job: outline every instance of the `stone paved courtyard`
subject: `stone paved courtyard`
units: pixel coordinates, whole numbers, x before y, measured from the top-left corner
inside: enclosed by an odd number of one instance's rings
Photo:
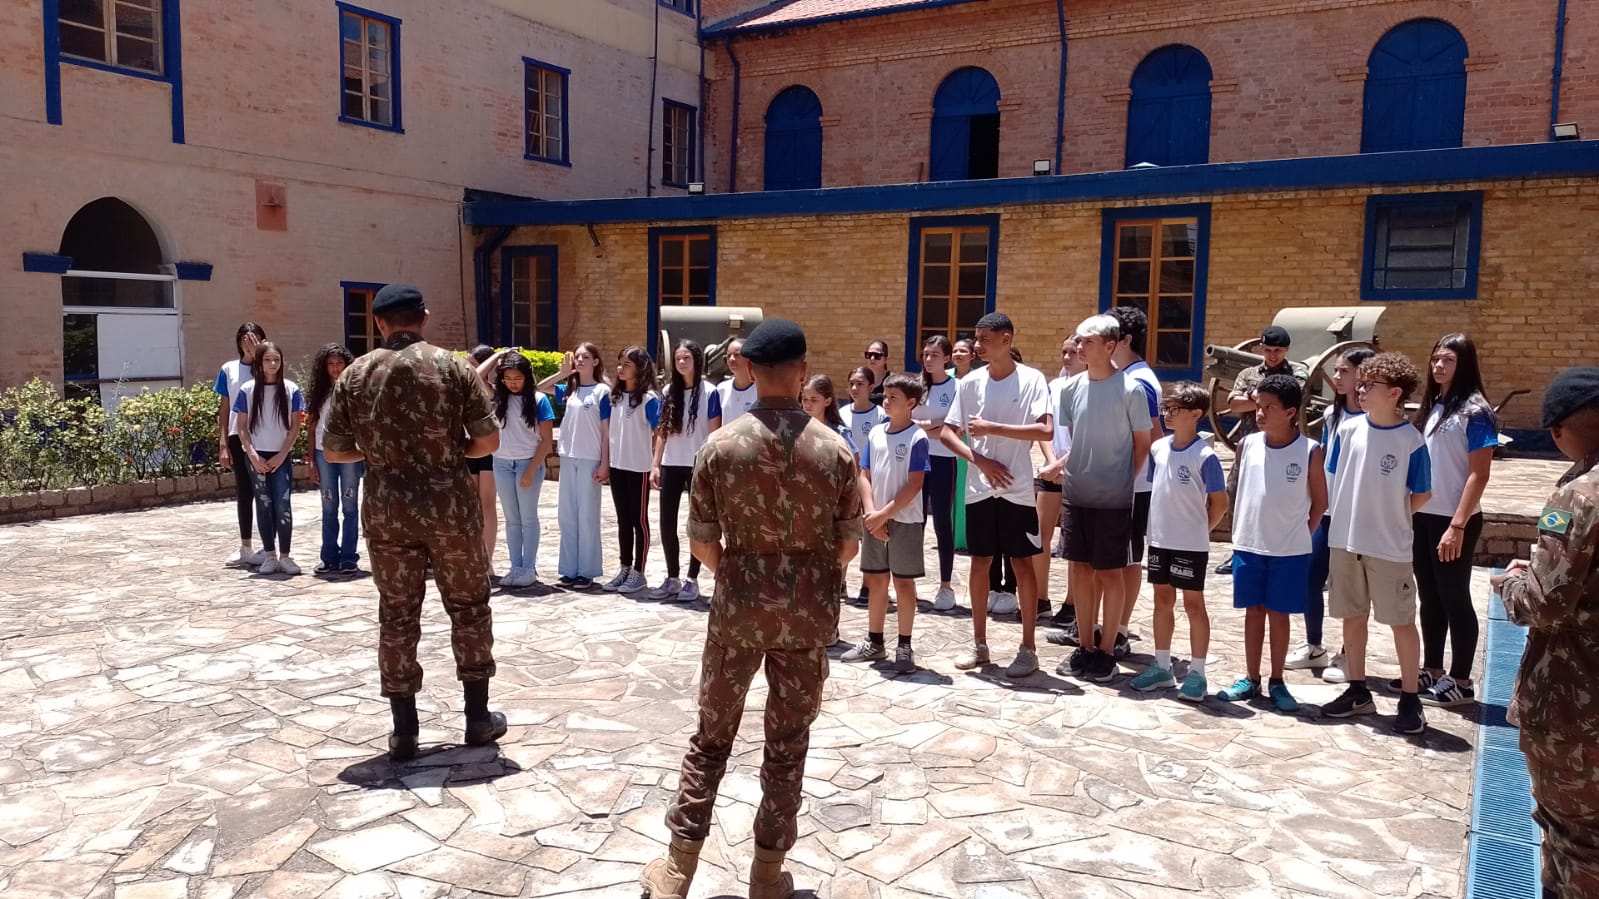
[[[230,502],[0,527],[0,896],[24,897],[296,897],[637,896],[636,875],[667,839],[662,818],[691,729],[705,606],[665,606],[607,594],[497,595],[495,704],[513,725],[501,748],[456,748],[462,712],[442,607],[430,600],[424,633],[423,758],[395,767],[383,755],[390,717],[375,685],[376,595],[370,581],[265,578],[219,566],[234,540]],[[1418,739],[1389,735],[1395,700],[1385,681],[1396,672],[1388,641],[1374,632],[1380,716],[1335,723],[1317,719],[1315,706],[1340,690],[1298,671],[1289,683],[1305,707],[1299,715],[1132,693],[1125,677],[1106,687],[1056,678],[1061,648],[1042,645],[1045,672],[1009,685],[999,669],[962,674],[950,662],[970,636],[969,612],[918,617],[919,672],[909,677],[835,661],[812,742],[799,842],[789,859],[802,896],[848,898],[1462,896],[1475,728],[1469,713],[1429,709],[1430,730]],[[751,850],[764,687],[758,680],[733,761],[693,897],[740,897]],[[1240,673],[1242,615],[1231,610],[1227,579],[1212,576],[1212,691]],[[320,513],[314,493],[294,496],[300,562],[312,568]],[[556,486],[545,486],[541,574],[554,578]],[[1150,652],[1147,587],[1133,629],[1145,637],[1122,670],[1135,672]],[[1018,625],[996,621],[989,636],[1001,665],[1015,648]],[[851,641],[865,632],[865,610],[845,607],[842,632]],[[650,582],[665,576],[659,547],[651,547]],[[1179,614],[1176,655],[1186,657],[1186,628]],[[1478,572],[1479,605],[1486,604],[1486,572]]]

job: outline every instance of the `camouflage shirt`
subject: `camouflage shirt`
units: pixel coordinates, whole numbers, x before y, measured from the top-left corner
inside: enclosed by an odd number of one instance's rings
[[[473,369],[451,351],[430,345],[415,333],[392,334],[382,347],[352,362],[334,387],[323,440],[324,450],[360,450],[367,463],[362,519],[369,536],[405,540],[422,527],[435,533],[480,534],[482,520],[476,485],[463,463],[469,439],[498,431],[489,399]]]
[[[1551,739],[1591,746],[1599,744],[1599,694],[1594,678],[1599,669],[1599,572],[1593,564],[1599,547],[1599,453],[1592,454],[1572,468],[1563,478],[1541,514],[1529,570],[1504,581],[1500,591],[1509,619],[1530,629],[1508,718],[1534,739]]]
[[[837,544],[861,538],[863,507],[857,483],[857,466],[851,449],[834,430],[808,416],[795,401],[762,399],[746,414],[712,434],[698,454],[692,484],[687,532],[692,541],[724,543],[708,620],[708,638],[719,645],[803,650],[830,645],[837,640],[841,575]]]
[[[1284,364],[1275,368],[1268,368],[1264,362],[1258,365],[1247,368],[1239,373],[1229,394],[1229,401],[1236,400],[1249,399],[1263,378],[1272,374],[1291,374],[1302,385],[1308,380],[1310,372],[1307,366],[1297,361],[1285,360]],[[1238,434],[1239,439],[1259,429],[1252,412],[1240,416]]]

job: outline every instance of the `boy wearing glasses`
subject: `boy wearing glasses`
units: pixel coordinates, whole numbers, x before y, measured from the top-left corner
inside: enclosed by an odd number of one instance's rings
[[[1427,502],[1431,487],[1430,460],[1421,433],[1405,419],[1401,406],[1420,381],[1416,366],[1401,354],[1388,352],[1375,355],[1359,365],[1357,386],[1364,414],[1341,423],[1326,459],[1330,477],[1330,584],[1328,616],[1342,619],[1348,686],[1342,695],[1322,708],[1324,716],[1342,718],[1376,711],[1366,680],[1365,663],[1369,616],[1391,628],[1401,672],[1401,694],[1394,729],[1403,734],[1418,734],[1427,726],[1419,695],[1420,638],[1416,623],[1417,599],[1412,556],[1413,515]]]

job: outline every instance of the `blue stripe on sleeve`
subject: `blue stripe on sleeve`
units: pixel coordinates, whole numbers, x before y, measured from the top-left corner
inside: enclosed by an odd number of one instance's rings
[[[546,395],[539,394],[537,403],[536,420],[540,422],[554,420],[554,415],[553,408],[549,399]]]
[[[645,403],[645,408],[646,416],[650,424],[651,431],[655,429],[659,426],[660,412],[660,400],[652,396],[647,399]]]
[[[555,385],[555,401],[557,404],[565,402],[567,391],[567,385],[563,383]]]
[[[1205,456],[1201,464],[1200,474],[1207,493],[1216,493],[1225,492],[1225,476],[1218,457],[1212,453]]]
[[[1337,470],[1337,464],[1341,454],[1342,439],[1340,433],[1335,433],[1332,442],[1331,448],[1326,455],[1326,471],[1334,474]]]
[[[1429,493],[1431,489],[1431,470],[1430,457],[1425,445],[1417,447],[1412,453],[1409,460],[1406,484],[1411,493],[1418,494]]]
[[[236,413],[248,413],[248,393],[241,389],[237,394],[234,399],[232,407],[232,411]]]
[[[859,465],[862,471],[871,471],[871,459],[870,442],[865,443],[866,451],[862,453],[859,449],[855,450],[859,458]],[[854,440],[845,435],[853,449],[856,445]]]
[[[303,395],[300,389],[296,387],[292,394],[290,406],[292,412],[304,412],[306,408]]]
[[[721,418],[723,414],[720,392],[713,388],[709,388],[707,411],[707,418]]]
[[[611,405],[609,393],[602,391],[600,395],[599,407],[600,413],[600,419],[607,422],[611,416]]]
[[[228,380],[225,369],[219,369],[219,371],[213,389],[217,395],[226,397],[228,394]]]
[[[929,442],[925,438],[914,441],[911,445],[909,467],[909,472],[927,472],[931,470],[930,461]]]
[[[1144,391],[1148,402],[1150,416],[1152,420],[1158,420],[1160,415],[1160,406],[1159,397],[1154,385],[1142,379],[1137,379],[1137,381]]]
[[[1466,433],[1468,452],[1499,445],[1498,433],[1491,416],[1486,411],[1478,410],[1468,416],[1466,426]]]

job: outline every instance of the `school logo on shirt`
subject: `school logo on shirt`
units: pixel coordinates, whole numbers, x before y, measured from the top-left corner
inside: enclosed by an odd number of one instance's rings
[[[1397,456],[1390,453],[1383,456],[1379,463],[1380,468],[1383,475],[1387,476],[1391,474],[1397,469],[1398,463]]]
[[[908,446],[902,444],[894,446],[894,453],[896,460],[901,461],[905,460],[908,455]]]
[[[1296,483],[1303,473],[1303,467],[1298,463],[1289,463],[1285,469],[1286,480],[1290,483]]]
[[[1192,477],[1190,468],[1186,464],[1177,466],[1176,471],[1176,475],[1178,483],[1184,485],[1188,485],[1192,483]]]
[[[947,393],[935,398],[939,407],[948,409],[947,408],[951,405],[952,395]]]

